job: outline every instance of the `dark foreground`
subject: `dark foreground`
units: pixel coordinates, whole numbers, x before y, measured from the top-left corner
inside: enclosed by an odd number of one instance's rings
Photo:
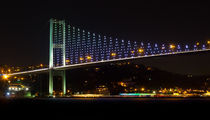
[[[138,118],[144,117],[152,118],[150,117],[158,118],[165,117],[168,115],[179,118],[180,116],[184,117],[190,117],[195,116],[201,118],[209,115],[210,109],[210,98],[56,98],[24,99],[6,99],[2,98],[4,99],[0,99],[0,110],[1,115],[9,114],[9,117],[20,116],[24,117],[28,116],[37,118],[41,118],[45,117],[49,118],[76,117],[107,117],[113,116],[118,117],[140,117]]]

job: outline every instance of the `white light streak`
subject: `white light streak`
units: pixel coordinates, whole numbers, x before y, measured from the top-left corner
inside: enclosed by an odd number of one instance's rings
[[[133,57],[122,58],[118,59],[104,60],[93,62],[84,63],[78,64],[69,65],[63,66],[53,67],[54,70],[63,70],[70,69],[72,67],[77,67],[82,66],[95,64],[104,63],[119,61],[128,60],[135,59],[146,58],[153,57],[164,56],[173,55],[180,54],[193,53],[206,51],[210,51],[210,49],[201,49],[203,50],[198,50],[186,51],[178,52],[168,53],[164,53],[163,55],[163,53],[152,55],[139,56]],[[40,72],[45,72],[49,70],[49,68],[44,68],[43,69],[31,70],[22,72],[12,73],[7,75],[9,76],[20,75],[24,74],[28,74]]]

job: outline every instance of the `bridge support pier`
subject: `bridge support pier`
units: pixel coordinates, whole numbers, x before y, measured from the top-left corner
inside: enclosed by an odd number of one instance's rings
[[[53,77],[56,76],[61,76],[62,78],[62,86],[63,96],[67,95],[66,94],[66,71],[64,70],[60,71],[56,71],[51,69],[49,71],[49,96],[53,96]]]
[[[64,69],[62,72],[62,86],[63,94],[65,97],[66,93],[66,71]]]
[[[53,70],[51,68],[49,71],[49,96],[53,96]]]

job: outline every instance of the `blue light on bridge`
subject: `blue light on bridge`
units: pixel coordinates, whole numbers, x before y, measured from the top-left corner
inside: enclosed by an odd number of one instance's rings
[[[162,55],[185,51],[199,50],[200,49],[205,50],[206,49],[206,45],[200,45],[200,48],[199,48],[197,44],[192,44],[182,45],[181,43],[177,44],[161,43],[141,42],[137,43],[136,41],[124,40],[116,38],[109,36],[101,35],[94,32],[89,32],[72,26],[66,22],[65,23],[67,27],[66,26],[65,32],[63,26],[60,24],[63,22],[56,22],[53,26],[53,43],[58,45],[63,44],[63,39],[67,40],[66,41],[66,51],[67,52],[63,53],[62,48],[63,47],[54,48],[54,65],[61,66],[62,66],[64,60],[63,59],[63,54],[65,54],[66,56],[66,61],[69,61],[65,64],[69,65],[89,62],[93,62],[105,60],[119,59],[132,57],[145,56],[150,56],[150,55],[154,56],[160,54]],[[144,52],[139,53],[138,50],[140,48],[144,50]],[[90,56],[91,58],[90,60],[84,59],[88,57],[86,56]],[[173,45],[173,48],[172,48],[168,45]]]
[[[202,49],[205,50],[206,48],[205,44],[204,46],[203,44]]]

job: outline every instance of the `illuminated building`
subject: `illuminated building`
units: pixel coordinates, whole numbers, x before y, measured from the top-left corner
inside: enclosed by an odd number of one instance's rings
[[[108,89],[105,85],[101,85],[96,88],[96,93],[100,94],[109,95],[110,93]]]
[[[15,81],[9,82],[8,90],[6,92],[6,96],[9,97],[25,97],[23,96],[27,97],[30,97],[31,95],[29,87],[22,84],[20,80]]]

